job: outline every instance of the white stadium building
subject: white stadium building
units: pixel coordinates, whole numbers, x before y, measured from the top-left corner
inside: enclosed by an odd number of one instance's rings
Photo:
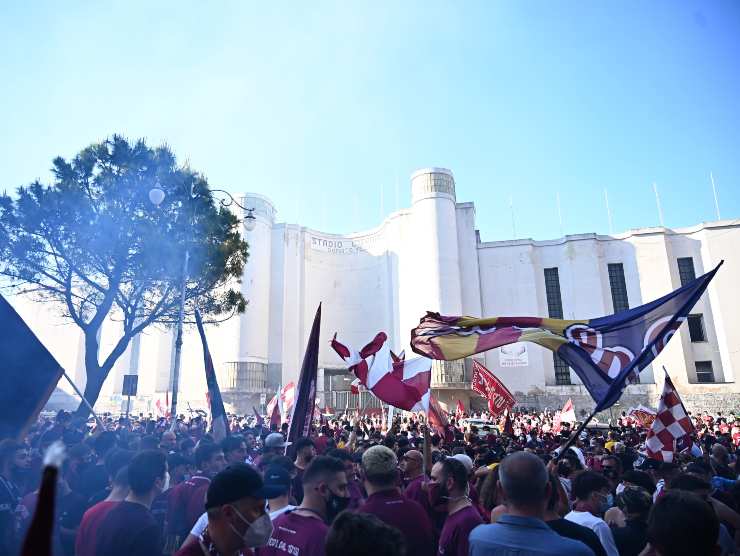
[[[690,410],[740,410],[740,226],[737,221],[716,221],[679,229],[657,227],[636,229],[615,235],[580,234],[547,241],[519,240],[483,241],[476,228],[474,203],[457,201],[453,173],[443,168],[426,168],[411,175],[412,206],[392,214],[371,231],[336,236],[276,220],[276,209],[268,198],[254,194],[237,195],[240,204],[253,209],[258,222],[253,231],[243,231],[251,249],[240,289],[249,302],[245,313],[206,331],[224,398],[239,411],[249,411],[271,397],[278,385],[296,381],[315,309],[322,302],[319,403],[338,409],[376,403],[366,392],[360,397],[349,393],[350,378],[328,342],[336,331],[345,344],[360,348],[379,331],[386,331],[394,351],[409,350],[410,331],[428,309],[450,315],[493,316],[545,316],[570,319],[602,316],[652,301],[713,268],[722,258],[726,261],[687,321],[657,359],[641,375],[639,384],[631,385],[620,403],[623,409],[642,401],[655,407],[662,385],[665,366]],[[579,412],[593,405],[575,374],[549,351],[525,342],[475,356],[507,385],[522,406],[559,408],[570,397]],[[174,348],[172,331],[152,327],[135,339],[109,376],[97,405],[102,408],[119,410],[123,375],[139,374],[139,390],[133,410],[153,413],[157,400],[164,406]],[[10,301],[82,389],[85,383],[83,341],[78,329],[51,312],[49,306],[15,298]],[[188,330],[184,339],[179,409],[205,407],[205,384],[201,346],[195,330]],[[471,361],[434,362],[432,385],[439,400],[484,406],[470,390]],[[116,321],[105,323],[101,339],[101,353],[109,350],[116,337]]]

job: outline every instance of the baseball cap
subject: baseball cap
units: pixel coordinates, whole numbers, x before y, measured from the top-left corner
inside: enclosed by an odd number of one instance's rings
[[[280,489],[266,486],[260,474],[253,468],[246,464],[235,464],[228,467],[216,475],[212,480],[207,490],[205,506],[206,510],[218,507],[249,497],[267,499],[275,498],[280,495]]]
[[[283,448],[288,446],[292,443],[284,441],[286,440],[281,433],[270,433],[265,439],[264,444],[265,448],[271,449],[274,448]]]
[[[279,493],[273,497],[284,495],[289,491],[291,484],[291,480],[289,472],[283,466],[271,465],[264,472],[264,486],[266,489],[279,490]]]

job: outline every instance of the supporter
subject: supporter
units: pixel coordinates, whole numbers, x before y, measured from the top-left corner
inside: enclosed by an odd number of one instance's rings
[[[258,556],[281,556],[286,553],[303,556],[323,556],[328,525],[348,505],[347,482],[343,464],[340,460],[327,456],[318,456],[311,461],[306,468],[303,478],[304,490],[304,497],[300,506],[277,517],[273,523],[273,532],[266,546],[255,551]]]
[[[175,433],[171,431],[165,431],[160,438],[159,447],[167,454],[174,452],[177,446],[177,439]]]
[[[469,487],[468,480],[468,472],[463,463],[453,457],[444,459],[433,466],[428,490],[431,507],[439,507],[444,500],[446,517],[441,532],[438,545],[438,554],[444,556],[468,556],[468,539],[470,531],[482,523],[481,516],[467,495]]]
[[[174,452],[168,455],[168,467],[171,478],[171,487],[177,486],[190,478],[191,461],[178,453]]]
[[[281,466],[274,465],[267,468],[264,473],[264,479],[265,487],[274,493],[268,500],[268,509],[271,520],[274,520],[280,515],[288,511],[294,510],[296,506],[290,504],[291,492],[291,478],[289,473]]]
[[[402,473],[403,484],[405,485],[404,493],[407,498],[428,506],[427,502],[428,498],[426,493],[423,489],[424,480],[423,467],[423,454],[417,450],[408,450],[400,459],[399,468]]]
[[[296,442],[294,446],[295,452],[295,461],[294,463],[296,472],[292,484],[292,489],[293,495],[297,503],[300,504],[303,497],[303,487],[302,478],[306,467],[316,455],[316,451],[314,443],[312,439],[307,437],[301,437]]]
[[[647,544],[647,520],[652,504],[652,495],[642,487],[627,486],[616,497],[617,508],[611,508],[620,512],[623,518],[620,526],[612,528],[612,534],[620,556],[639,556]]]
[[[548,526],[561,536],[581,542],[593,551],[596,556],[606,556],[606,553],[599,539],[593,531],[588,528],[565,519],[562,516],[568,512],[568,500],[564,489],[559,479],[554,474],[549,474],[550,492],[544,515],[544,519]]]
[[[0,441],[0,554],[15,554],[20,546],[19,529],[20,521],[17,513],[21,497],[20,489],[13,481],[14,470],[26,459],[27,450],[25,445],[10,439]]]
[[[85,468],[80,479],[77,491],[88,499],[97,493],[105,490],[109,485],[109,474],[105,465],[105,459],[107,455],[115,446],[117,437],[115,433],[111,431],[104,431],[92,441],[93,448],[96,458],[95,464]]]
[[[559,556],[563,555],[584,556],[593,556],[593,552],[581,542],[562,537],[548,527],[543,520],[550,490],[547,470],[542,460],[533,454],[526,452],[517,452],[506,457],[499,467],[499,486],[509,511],[494,524],[477,526],[469,535],[470,556],[494,556],[500,554],[516,554],[520,556]]]
[[[602,475],[593,471],[583,471],[576,476],[573,481],[573,494],[575,498],[574,509],[566,515],[565,519],[589,528],[596,533],[608,556],[618,556],[618,554],[610,528],[602,518],[604,514],[613,504],[613,496],[609,491],[610,487],[608,479]]]
[[[368,499],[359,509],[360,512],[373,514],[389,525],[396,528],[403,534],[408,547],[414,547],[415,554],[430,555],[435,553],[434,538],[432,527],[429,517],[422,506],[402,495],[398,486],[399,482],[398,463],[394,452],[385,446],[373,446],[366,450],[362,457],[362,468]]]
[[[289,444],[285,440],[285,436],[278,432],[274,432],[267,435],[264,440],[264,447],[263,445],[262,455],[255,460],[255,464],[258,468],[262,467],[261,460],[269,455],[284,455],[286,449]]]
[[[622,471],[622,461],[615,455],[606,455],[601,460],[601,473],[607,478],[609,482],[611,492],[614,493],[615,490],[621,479]]]
[[[252,549],[266,544],[272,532],[272,523],[265,509],[265,501],[275,493],[265,486],[258,472],[245,463],[238,463],[228,467],[214,476],[208,487],[205,502],[207,516],[207,527],[197,541],[183,546],[175,556],[233,556],[237,554],[244,556],[253,555]]]
[[[129,492],[128,465],[119,469],[113,481],[111,490],[106,499],[97,503],[85,512],[77,532],[75,544],[75,556],[95,556],[95,550],[97,539],[97,533],[100,525],[109,512],[128,496]]]
[[[179,547],[203,512],[203,503],[211,478],[224,469],[225,463],[223,452],[220,446],[209,443],[199,443],[195,453],[196,472],[191,478],[174,487],[168,497],[167,526],[167,534],[166,545],[168,549]]]
[[[358,478],[353,457],[346,450],[336,448],[327,451],[326,455],[336,458],[343,462],[348,483],[348,490],[350,501],[348,508],[350,510],[356,510],[364,501],[366,497],[362,483]]]
[[[345,511],[336,518],[329,529],[326,542],[326,556],[402,556],[415,554],[413,547],[409,551],[405,545],[405,539],[398,530],[386,524],[375,516],[370,514]]]
[[[650,547],[647,553],[656,556],[718,556],[722,552],[717,543],[719,531],[719,522],[712,507],[695,494],[674,489],[659,498],[650,512],[647,534]]]
[[[244,439],[239,435],[231,435],[225,437],[221,443],[221,446],[224,456],[226,466],[237,463],[246,463],[247,449]]]
[[[154,498],[168,487],[169,478],[165,453],[158,450],[141,451],[134,457],[128,467],[128,474],[130,491],[126,498],[109,511],[96,530],[94,554],[110,556],[127,556],[135,554],[139,556],[161,556],[162,546],[160,528],[149,509]],[[83,548],[87,553],[93,549],[85,544]]]

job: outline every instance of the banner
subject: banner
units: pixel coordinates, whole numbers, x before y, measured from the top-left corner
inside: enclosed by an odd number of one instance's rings
[[[653,361],[680,327],[703,294],[722,262],[715,269],[655,301],[614,314],[597,318],[573,320],[513,316],[482,318],[428,312],[412,332],[411,346],[414,352],[433,359],[452,361],[503,346],[526,341],[534,343],[551,350],[564,360],[579,377],[583,385],[596,403],[596,412],[609,408],[620,398],[628,382]]]
[[[488,399],[488,405],[489,413],[493,416],[499,415],[508,409],[509,410],[515,405],[516,401],[510,391],[502,384],[498,378],[482,365],[476,361],[473,361],[473,374],[472,387],[473,391]]]
[[[641,426],[648,429],[651,428],[657,414],[656,411],[641,404],[636,408],[631,408],[627,415],[636,421]]]

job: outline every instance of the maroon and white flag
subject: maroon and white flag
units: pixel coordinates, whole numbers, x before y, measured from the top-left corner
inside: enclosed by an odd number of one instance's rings
[[[692,444],[691,435],[695,433],[695,429],[670,378],[666,375],[663,392],[658,407],[658,411],[646,438],[646,449],[648,458],[672,463],[674,454],[690,448]]]
[[[492,416],[501,415],[506,409],[510,410],[515,405],[516,401],[512,394],[503,384],[503,383],[481,364],[474,360],[473,363],[473,376],[472,387],[473,391],[479,394],[487,399],[489,412]]]
[[[404,354],[395,355],[386,344],[387,335],[380,331],[373,340],[359,351],[354,350],[337,341],[336,333],[331,343],[332,347],[348,366],[350,371],[358,378],[359,384],[369,390],[382,401],[398,408],[409,411],[428,411],[431,379],[431,370],[432,360],[424,357],[406,360]]]

